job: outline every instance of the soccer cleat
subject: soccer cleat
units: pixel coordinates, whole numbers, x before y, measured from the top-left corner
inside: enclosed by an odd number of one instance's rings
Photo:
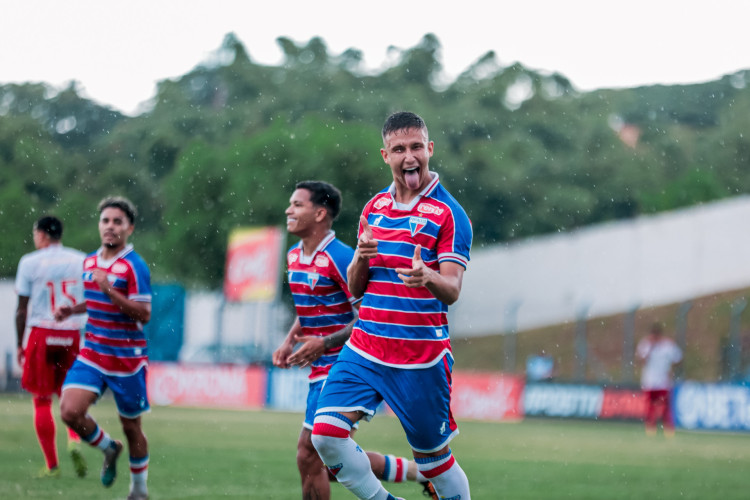
[[[110,487],[113,483],[116,477],[116,462],[123,449],[123,444],[119,441],[113,441],[111,447],[104,452],[104,459],[100,477],[102,484],[106,487]]]
[[[60,478],[61,474],[59,467],[56,467],[52,469],[48,469],[47,467],[43,467],[39,472],[36,477],[40,479],[45,479],[49,478],[54,479]]]
[[[72,460],[75,473],[77,477],[82,478],[86,476],[88,469],[86,461],[80,449],[80,443],[75,441],[70,441],[68,444],[68,449]]]
[[[422,494],[427,497],[433,500],[440,500],[433,485],[428,481],[424,481],[426,482],[419,483],[423,486],[423,490]]]

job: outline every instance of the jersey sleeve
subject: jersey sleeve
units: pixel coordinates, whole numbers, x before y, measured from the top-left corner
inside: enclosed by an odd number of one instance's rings
[[[130,274],[128,281],[128,299],[139,302],[151,302],[152,298],[152,292],[150,278],[150,271],[143,260],[139,259],[134,261],[130,268]]]
[[[437,246],[438,260],[440,263],[445,262],[454,262],[467,269],[470,258],[470,250],[473,236],[471,224],[464,210],[459,207],[453,207],[450,211],[450,216],[446,218],[439,231]]]
[[[25,256],[20,259],[15,280],[15,287],[16,293],[20,296],[29,297],[31,294],[32,281],[29,272],[28,260]]]
[[[331,275],[331,277],[339,286],[346,295],[347,299],[351,304],[356,300],[349,291],[348,286],[347,269],[353,258],[354,254],[354,250],[347,245],[340,244],[329,254],[334,265],[334,271]]]

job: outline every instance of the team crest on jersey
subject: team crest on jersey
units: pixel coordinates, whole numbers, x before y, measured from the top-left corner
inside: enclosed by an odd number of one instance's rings
[[[294,253],[290,254],[287,256],[288,264],[292,264],[296,262],[298,259],[298,254]]]
[[[389,197],[382,197],[375,202],[374,207],[376,209],[380,209],[387,206],[392,203],[392,199]]]
[[[441,215],[443,213],[444,209],[435,206],[427,203],[420,203],[417,208],[420,213],[429,214]]]
[[[121,274],[127,272],[128,268],[124,263],[120,262],[116,263],[112,266],[112,272],[114,273]]]
[[[426,218],[420,217],[410,217],[409,222],[410,229],[411,231],[411,235],[414,236],[422,230],[426,225],[428,221]]]
[[[314,265],[317,267],[323,268],[328,267],[330,262],[329,258],[324,255],[319,255],[315,258]]]
[[[338,464],[333,466],[329,466],[328,468],[332,475],[333,474],[335,476],[338,474],[343,467],[343,464],[341,463]]]
[[[316,285],[319,280],[320,276],[318,273],[308,273],[307,276],[307,281],[310,288],[310,289],[314,289]]]

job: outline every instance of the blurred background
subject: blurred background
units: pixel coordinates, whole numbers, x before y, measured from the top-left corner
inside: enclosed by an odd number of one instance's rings
[[[379,71],[364,71],[362,53],[354,48],[334,55],[320,36],[301,42],[284,37],[276,39],[284,59],[278,64],[259,64],[236,35],[230,32],[206,60],[181,76],[159,81],[154,97],[132,116],[86,98],[75,80],[62,89],[34,82],[0,84],[0,215],[4,232],[0,244],[0,310],[9,328],[0,343],[0,387],[14,391],[19,374],[11,329],[16,300],[12,281],[20,256],[32,250],[31,225],[43,213],[53,213],[65,221],[64,244],[89,252],[98,247],[96,203],[107,194],[127,195],[140,209],[132,242],[150,266],[155,290],[153,319],[147,326],[152,362],[187,366],[198,379],[208,376],[204,366],[251,367],[268,380],[267,398],[254,404],[298,408],[295,391],[304,386],[304,374],[270,370],[270,356],[292,323],[293,309],[284,280],[284,252],[293,242],[283,234],[284,211],[296,181],[324,179],[343,190],[344,208],[334,227],[340,239],[353,246],[359,213],[365,202],[391,182],[380,156],[380,127],[391,111],[414,110],[426,120],[436,150],[430,166],[467,211],[474,228],[474,244],[461,298],[449,316],[457,369],[486,377],[476,385],[491,393],[497,376],[520,383],[543,383],[637,390],[638,370],[633,360],[635,345],[654,321],[661,321],[686,354],[678,380],[743,387],[749,381],[750,339],[746,294],[750,288],[749,239],[746,229],[750,208],[750,72],[741,70],[707,82],[580,91],[563,74],[530,69],[520,63],[504,64],[489,50],[450,82],[441,77],[441,41],[429,32],[413,47],[392,50],[392,64]],[[231,263],[232,234],[267,230],[267,240],[245,240],[254,250],[244,254],[244,263]],[[259,294],[233,293],[243,286],[260,287]],[[239,285],[228,278],[240,268]]]

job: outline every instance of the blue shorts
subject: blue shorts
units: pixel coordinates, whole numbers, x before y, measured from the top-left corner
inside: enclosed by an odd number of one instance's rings
[[[323,387],[325,383],[325,379],[311,383],[310,382],[306,405],[305,418],[303,423],[303,427],[312,430],[313,428],[315,415],[317,410],[319,398]],[[358,429],[358,423],[354,423],[353,428]]]
[[[101,397],[108,387],[112,392],[120,415],[127,418],[135,418],[150,410],[146,386],[146,370],[145,366],[133,375],[123,376],[114,376],[105,374],[93,367],[77,359],[68,372],[62,388],[63,392],[69,388],[77,388],[86,390],[94,393]]]
[[[432,453],[445,447],[459,432],[450,408],[452,358],[446,355],[442,360],[432,367],[420,369],[405,369],[386,366],[369,361],[345,346],[330,371],[318,401],[318,413],[363,411],[366,415],[364,419],[369,420],[384,399],[399,419],[412,449],[424,453]]]
[[[309,388],[306,405],[305,417],[303,427],[312,430],[314,421],[315,414],[317,409],[319,397],[323,386],[326,380],[321,380],[309,384]]]

